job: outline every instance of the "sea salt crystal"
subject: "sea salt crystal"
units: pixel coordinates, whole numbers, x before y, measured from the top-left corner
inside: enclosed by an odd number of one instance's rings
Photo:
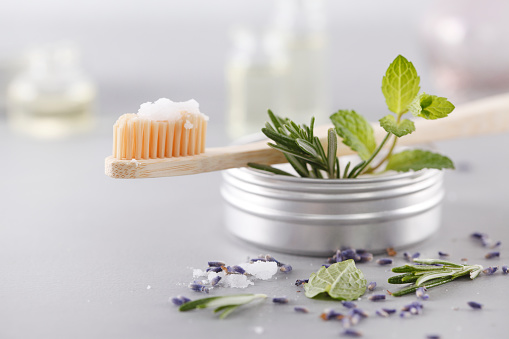
[[[257,279],[263,280],[267,280],[277,273],[278,267],[276,262],[267,262],[257,261],[252,263],[239,265],[245,269],[246,273],[253,276]]]
[[[195,278],[207,276],[207,272],[203,270],[199,269],[193,269],[193,278]]]
[[[253,285],[255,284],[246,277],[248,276],[237,274],[230,274],[228,275],[227,275],[221,280],[224,286],[234,288],[245,288],[249,286],[249,285]]]

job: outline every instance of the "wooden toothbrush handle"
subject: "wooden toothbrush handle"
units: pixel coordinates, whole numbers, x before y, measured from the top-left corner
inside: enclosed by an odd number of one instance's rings
[[[287,162],[282,153],[267,146],[267,140],[248,144],[216,148],[209,148],[202,154],[193,156],[144,160],[119,160],[111,156],[105,159],[105,171],[108,176],[115,178],[150,178],[188,175],[240,167],[245,167],[250,162],[265,164],[274,164]],[[472,102],[458,107],[446,118],[432,121],[421,119],[415,123],[416,131],[400,139],[397,145],[411,145],[456,138],[470,137],[479,135],[499,133],[509,131],[509,93]],[[316,127],[315,133],[324,143],[327,138],[327,131],[333,125]],[[377,123],[373,123],[377,142],[381,141],[386,133]],[[339,155],[345,155],[354,153],[347,147],[339,147]]]

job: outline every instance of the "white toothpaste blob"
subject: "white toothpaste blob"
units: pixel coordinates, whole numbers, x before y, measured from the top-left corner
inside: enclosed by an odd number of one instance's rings
[[[175,121],[181,118],[182,114],[185,113],[202,116],[207,120],[209,118],[199,111],[199,105],[197,101],[193,99],[183,102],[174,102],[166,98],[161,98],[154,102],[148,102],[141,104],[137,114],[139,118],[144,118],[152,120],[165,121]],[[188,129],[193,127],[191,122],[187,121],[186,126]]]

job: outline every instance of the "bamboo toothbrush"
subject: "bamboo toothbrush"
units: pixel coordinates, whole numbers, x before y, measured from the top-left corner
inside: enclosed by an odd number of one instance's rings
[[[267,146],[267,140],[248,144],[205,149],[205,136],[207,124],[207,117],[196,110],[193,104],[190,110],[177,110],[170,118],[161,115],[161,119],[149,119],[139,114],[127,114],[120,117],[114,127],[113,155],[105,158],[105,173],[112,178],[149,178],[188,175],[247,166],[248,162],[268,164],[285,163],[286,159],[282,153]],[[416,131],[398,140],[398,145],[411,145],[442,140],[505,132],[509,130],[509,94],[503,94],[468,103],[456,108],[448,118],[437,121],[420,120],[416,122]],[[327,130],[333,126],[315,127],[315,135],[319,136],[322,142],[326,142]],[[377,123],[373,123],[378,143],[387,134]],[[346,146],[337,148],[340,156],[354,153]]]

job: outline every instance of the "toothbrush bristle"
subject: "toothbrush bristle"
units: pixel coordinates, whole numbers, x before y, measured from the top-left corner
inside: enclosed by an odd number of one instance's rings
[[[180,113],[180,118],[175,121],[169,121],[165,120],[161,121],[140,117],[136,114],[124,114],[118,119],[113,128],[113,156],[118,159],[125,160],[137,159],[136,160],[146,159],[165,158],[196,155],[205,152],[205,140],[207,125],[207,121],[204,115],[185,112]]]

